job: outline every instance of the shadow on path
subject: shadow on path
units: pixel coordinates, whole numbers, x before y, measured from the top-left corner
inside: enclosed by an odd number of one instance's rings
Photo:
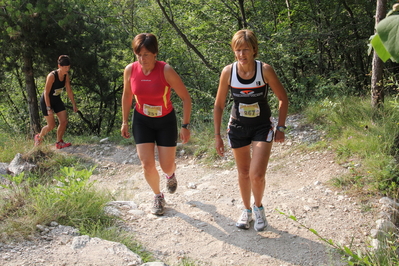
[[[179,217],[198,230],[208,234],[218,241],[222,241],[225,244],[237,247],[244,250],[259,254],[267,265],[267,258],[272,258],[297,265],[332,265],[332,255],[326,246],[320,243],[279,230],[269,225],[266,230],[262,232],[258,232],[253,229],[253,223],[251,223],[251,228],[247,230],[241,230],[235,227],[235,221],[219,213],[215,205],[207,204],[197,201],[190,201],[186,203],[193,206],[193,210],[198,209],[203,211],[211,215],[217,226],[210,223],[190,216],[174,209],[169,208],[165,216],[170,217]],[[198,238],[199,245],[204,245],[202,238]]]

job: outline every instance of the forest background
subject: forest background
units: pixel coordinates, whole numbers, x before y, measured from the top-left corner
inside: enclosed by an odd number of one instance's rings
[[[119,130],[121,122],[121,106],[120,102],[123,86],[123,68],[135,59],[131,47],[131,41],[136,34],[144,32],[154,33],[159,38],[160,50],[158,60],[166,61],[179,73],[190,92],[193,100],[193,123],[212,120],[212,110],[220,72],[224,66],[235,60],[230,47],[231,36],[239,29],[251,28],[259,38],[259,59],[273,66],[289,94],[291,112],[298,112],[311,103],[327,99],[347,96],[370,97],[372,55],[368,54],[369,37],[374,35],[376,0],[288,0],[284,1],[226,0],[120,0],[116,1],[92,0],[1,0],[0,5],[0,45],[1,49],[0,88],[0,127],[8,131],[31,136],[38,131],[44,121],[38,107],[38,100],[44,88],[46,75],[57,67],[56,60],[60,54],[68,54],[72,58],[71,81],[79,111],[78,115],[71,116],[67,133],[79,135],[85,134],[106,135]],[[397,93],[399,65],[388,60],[383,66],[384,78],[384,89],[386,94]],[[386,11],[395,2],[388,1]],[[66,101],[67,109],[72,110],[70,102]],[[182,111],[176,103],[177,112]]]

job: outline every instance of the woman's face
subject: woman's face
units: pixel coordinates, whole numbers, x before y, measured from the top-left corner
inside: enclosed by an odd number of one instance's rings
[[[153,53],[148,50],[144,47],[143,47],[139,50],[141,51],[137,54],[135,54],[139,62],[142,67],[151,67],[154,63],[156,60],[156,54]]]
[[[247,62],[252,62],[254,59],[254,53],[255,55],[253,48],[249,46],[249,45],[245,43],[240,46],[238,46],[234,49],[234,53],[237,61],[241,64],[244,65],[249,63]]]
[[[58,66],[61,71],[61,72],[66,73],[70,70],[70,65],[66,66],[62,66],[58,65]]]

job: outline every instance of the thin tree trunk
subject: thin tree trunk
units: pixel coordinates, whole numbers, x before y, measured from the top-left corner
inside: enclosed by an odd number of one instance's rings
[[[383,74],[383,63],[374,50],[372,65],[371,91],[371,104],[374,109],[378,109],[384,101],[384,97]],[[375,21],[376,26],[386,15],[386,10],[387,0],[378,0],[377,3]]]
[[[28,98],[27,98],[30,117],[30,124],[31,134],[33,135],[41,130],[39,114],[38,104],[35,85],[33,73],[32,58],[28,55],[24,55],[23,60],[24,64],[23,68],[23,72],[25,76],[25,81],[27,94]]]

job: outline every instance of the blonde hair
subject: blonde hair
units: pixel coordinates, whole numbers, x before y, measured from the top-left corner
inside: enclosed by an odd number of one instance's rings
[[[231,42],[231,47],[233,51],[238,47],[244,45],[242,44],[246,44],[253,49],[254,53],[254,57],[257,57],[258,53],[258,41],[253,31],[246,29],[242,29],[244,30],[240,30],[234,34],[234,35]]]

